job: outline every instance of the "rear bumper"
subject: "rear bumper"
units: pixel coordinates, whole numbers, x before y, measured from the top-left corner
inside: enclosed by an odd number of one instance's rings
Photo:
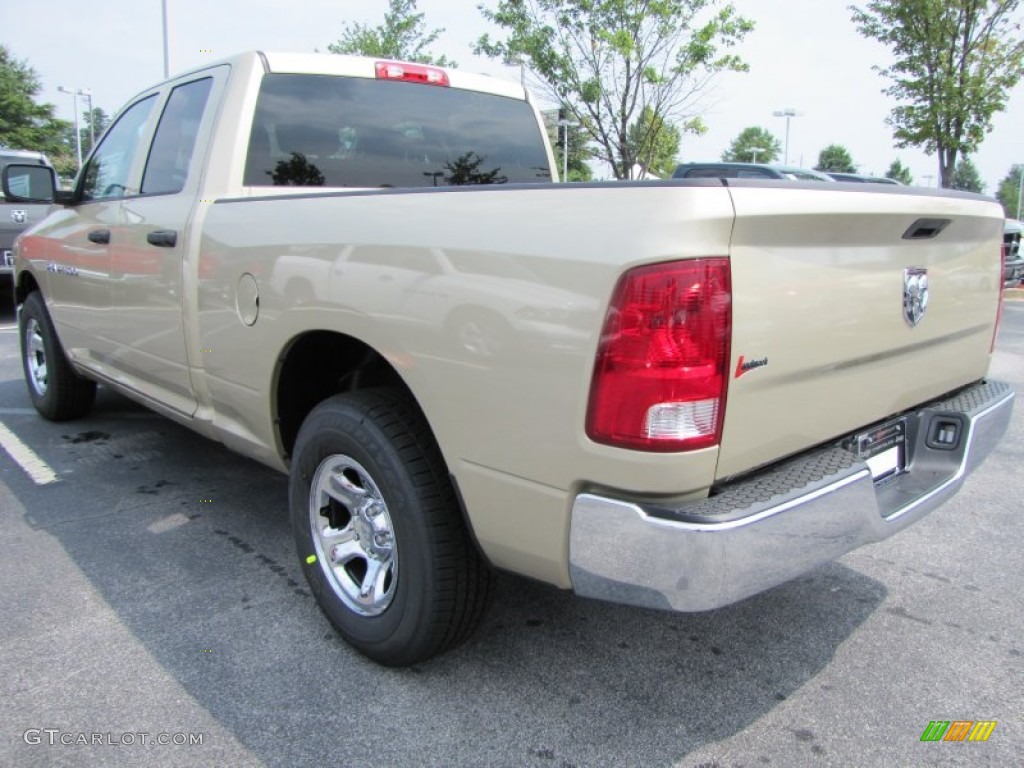
[[[681,611],[699,611],[725,606],[801,575],[864,544],[885,539],[928,514],[951,497],[1000,440],[1009,425],[1015,393],[999,382],[983,382],[905,415],[907,434],[907,471],[876,486],[866,463],[837,445],[823,448],[787,461],[726,486],[705,501],[674,508],[592,494],[579,494],[572,507],[570,539],[570,575],[575,592],[583,596],[648,607]],[[935,448],[928,436],[936,422],[960,424],[959,439],[954,447]]]

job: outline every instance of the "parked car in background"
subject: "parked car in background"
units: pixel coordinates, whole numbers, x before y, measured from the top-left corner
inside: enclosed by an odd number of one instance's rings
[[[717,162],[705,163],[704,162],[679,164],[673,174],[673,178],[753,178],[833,182],[832,177],[814,170],[785,166],[751,163]]]
[[[902,182],[886,177],[882,177],[852,173],[838,172],[830,171],[826,174],[836,181],[845,182],[878,183],[883,184],[900,185]]]
[[[1024,255],[1021,251],[1021,242],[1024,225],[1021,221],[1013,219],[1007,219],[1004,225],[1004,281],[1006,287],[1015,287],[1024,282]]]
[[[8,203],[0,190],[0,280],[3,284],[0,290],[9,290],[7,286],[13,271],[13,243],[18,234],[45,216],[50,207],[49,203]],[[38,152],[0,148],[0,174],[8,164],[35,164],[53,168],[46,156]],[[24,189],[17,192],[31,197],[31,190]]]

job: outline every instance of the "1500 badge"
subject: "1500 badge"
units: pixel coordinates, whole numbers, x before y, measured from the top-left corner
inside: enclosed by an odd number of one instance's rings
[[[53,263],[52,262],[47,265],[47,272],[72,276],[78,276],[79,271],[76,267]]]

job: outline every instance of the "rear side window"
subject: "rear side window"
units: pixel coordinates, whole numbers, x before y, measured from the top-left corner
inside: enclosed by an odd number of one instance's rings
[[[142,194],[171,194],[179,192],[184,188],[200,124],[213,81],[210,77],[175,87],[169,97],[157,128],[147,161],[141,189]]]
[[[480,184],[550,182],[551,176],[541,132],[531,108],[525,101],[453,88],[413,83],[314,75],[272,74],[263,78],[249,143],[244,180],[245,185],[356,187],[426,187]]]
[[[80,198],[85,201],[122,198],[126,195],[133,160],[139,147],[141,136],[156,100],[155,94],[134,104],[121,114],[114,125],[107,133],[86,166],[82,182]]]

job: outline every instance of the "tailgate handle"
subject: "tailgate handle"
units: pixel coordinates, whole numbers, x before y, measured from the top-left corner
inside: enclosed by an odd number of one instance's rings
[[[916,240],[931,239],[937,237],[951,221],[950,219],[926,218],[922,218],[914,222],[906,231],[903,235],[901,239],[910,240]]]
[[[147,242],[152,245],[160,247],[174,247],[176,244],[176,232],[172,230],[156,230],[147,234]]]
[[[105,229],[91,230],[87,235],[88,241],[98,244],[109,244],[110,240],[110,231]]]

